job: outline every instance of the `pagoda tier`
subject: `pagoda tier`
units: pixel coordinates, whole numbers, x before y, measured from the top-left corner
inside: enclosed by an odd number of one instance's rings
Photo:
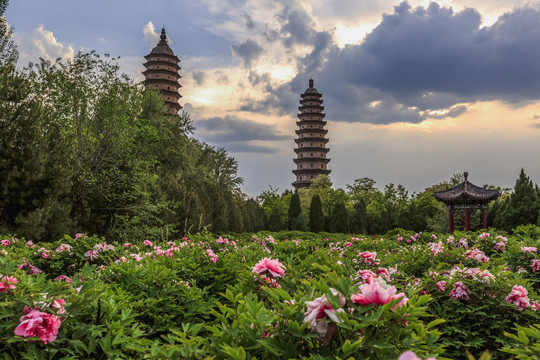
[[[309,146],[306,144],[310,143],[309,144],[310,147],[317,146],[324,147],[324,144],[328,143],[329,139],[328,138],[318,137],[305,137],[303,138],[298,138],[294,140],[299,146],[300,148]],[[316,143],[319,145],[314,145]]]
[[[327,121],[325,121],[317,119],[304,119],[300,121],[297,121],[296,123],[298,127],[299,125],[299,128],[303,128],[301,127],[304,126],[304,128],[319,128],[319,125],[321,129],[323,127],[326,125]]]
[[[178,103],[182,96],[178,93],[181,86],[179,83],[180,76],[178,72],[181,68],[178,64],[180,61],[168,45],[165,29],[162,29],[159,42],[145,58],[147,61],[143,64],[146,69],[143,73],[145,77],[145,88],[153,88],[158,89],[163,100],[167,106],[169,114],[173,115],[177,115],[179,110],[183,107]]]
[[[301,96],[298,118],[297,124],[298,128],[295,132],[298,137],[294,140],[298,147],[294,149],[297,156],[293,160],[296,165],[296,169],[292,171],[296,177],[296,181],[291,184],[296,188],[308,187],[317,176],[330,174],[331,170],[327,169],[327,165],[331,159],[325,157],[329,150],[326,146],[329,140],[325,136],[328,131],[324,128],[327,122],[323,119],[327,115],[323,113],[324,108],[323,105],[322,94],[315,89],[313,80],[309,80],[309,87]]]
[[[324,152],[324,154],[328,153],[329,149],[330,148],[315,147],[314,145],[313,147],[309,147],[297,148],[294,149],[294,152],[297,154],[316,151],[320,152]]]
[[[321,137],[325,135],[328,131],[327,129],[317,128],[300,128],[302,129],[295,130],[295,133],[300,136],[304,135],[303,137],[311,138],[315,138],[319,136],[316,135],[322,135]]]

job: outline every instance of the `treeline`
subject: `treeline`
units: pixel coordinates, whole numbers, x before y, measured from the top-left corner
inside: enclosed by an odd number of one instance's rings
[[[391,230],[398,228],[420,231],[448,232],[448,213],[445,205],[435,200],[433,193],[458,185],[464,180],[463,175],[457,173],[451,179],[432,186],[419,193],[411,194],[401,185],[387,184],[382,191],[376,188],[375,180],[368,178],[356,179],[352,185],[346,185],[347,190],[333,189],[330,179],[326,176],[320,176],[312,182],[310,187],[293,192],[289,191],[279,194],[273,188],[263,193],[260,197],[267,221],[266,228],[272,231],[286,230],[319,231],[367,234],[384,234]],[[487,213],[488,226],[509,231],[520,225],[535,224],[540,226],[540,190],[525,173],[522,168],[512,191],[491,185],[485,187],[499,190],[502,194],[500,198],[489,205]],[[471,210],[471,225],[473,229],[482,229],[482,222],[480,210]],[[465,226],[463,211],[456,211],[454,217],[455,230],[464,230]]]
[[[242,180],[237,173],[237,162],[223,149],[217,149],[199,141],[192,136],[193,125],[188,115],[168,116],[157,91],[147,91],[120,72],[116,61],[108,56],[102,57],[94,53],[78,54],[72,60],[51,62],[43,60],[22,70],[16,68],[17,50],[10,38],[11,34],[4,17],[0,17],[0,233],[14,234],[35,240],[48,240],[79,232],[103,235],[112,238],[159,238],[203,231],[255,231],[261,229],[259,205],[240,191]],[[0,16],[4,13],[8,1],[0,0]]]
[[[0,16],[0,233],[13,234],[33,240],[55,240],[66,234],[84,232],[114,239],[152,238],[161,239],[199,232],[255,232],[263,229],[277,231],[285,229],[350,233],[381,234],[396,228],[445,232],[448,227],[446,207],[434,199],[433,192],[458,184],[463,179],[458,176],[410,196],[404,186],[389,184],[380,192],[371,178],[357,179],[345,189],[334,189],[328,177],[322,176],[314,180],[311,187],[294,192],[288,190],[281,194],[271,188],[252,200],[240,191],[242,181],[237,172],[237,162],[222,149],[212,147],[195,139],[192,134],[193,125],[188,115],[169,116],[157,91],[146,90],[121,73],[114,59],[92,53],[78,53],[73,60],[51,62],[43,60],[22,70],[16,68],[17,52],[5,19]],[[539,224],[540,190],[522,171],[512,194],[507,192],[489,207],[488,225],[508,230],[520,224]],[[473,213],[472,226],[480,229],[480,216]],[[0,0],[0,15],[6,10],[7,0]],[[457,213],[456,230],[464,222]]]

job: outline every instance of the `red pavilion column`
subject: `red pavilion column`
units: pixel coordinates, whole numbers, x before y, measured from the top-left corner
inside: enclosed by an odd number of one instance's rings
[[[467,208],[464,209],[465,219],[465,229],[466,231],[470,231],[470,226],[469,209]]]
[[[482,208],[482,217],[483,229],[487,229],[487,217],[486,208]]]
[[[448,209],[449,215],[449,231],[450,235],[453,234],[454,230],[454,224],[453,209],[449,207]]]

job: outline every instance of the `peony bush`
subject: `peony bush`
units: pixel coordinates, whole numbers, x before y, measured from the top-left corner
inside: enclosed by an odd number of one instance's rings
[[[538,346],[524,338],[537,339],[540,320],[539,290],[540,282],[540,257],[536,250],[540,244],[535,227],[516,228],[516,236],[490,232],[443,234],[413,233],[398,229],[382,236],[356,236],[292,232],[225,235],[200,234],[173,240],[140,239],[121,244],[82,234],[67,236],[53,243],[41,243],[33,239],[0,236],[0,352],[5,359],[115,358],[316,359],[468,359],[467,352],[479,358],[487,350],[493,359],[539,357]]]

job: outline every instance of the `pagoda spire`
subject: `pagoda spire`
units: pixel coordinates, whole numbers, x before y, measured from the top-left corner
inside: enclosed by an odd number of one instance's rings
[[[182,77],[179,74],[180,66],[178,65],[180,61],[168,45],[166,32],[163,26],[160,36],[160,40],[157,45],[153,48],[149,54],[145,56],[146,62],[143,64],[146,69],[143,73],[145,77],[145,88],[154,88],[158,89],[163,100],[168,108],[168,113],[172,115],[177,115],[179,110],[183,107],[178,103],[181,97],[179,90],[181,86],[178,80]]]
[[[327,122],[323,120],[326,114],[322,112],[324,110],[322,96],[314,87],[314,82],[311,78],[308,83],[309,86],[301,96],[298,118],[296,133],[298,137],[295,140],[297,146],[294,150],[297,156],[294,160],[297,167],[293,172],[297,178],[292,184],[295,188],[308,187],[317,176],[330,174],[331,170],[327,169],[327,165],[330,159],[326,157],[329,150],[326,146],[328,139],[324,137],[328,131],[324,128]]]

